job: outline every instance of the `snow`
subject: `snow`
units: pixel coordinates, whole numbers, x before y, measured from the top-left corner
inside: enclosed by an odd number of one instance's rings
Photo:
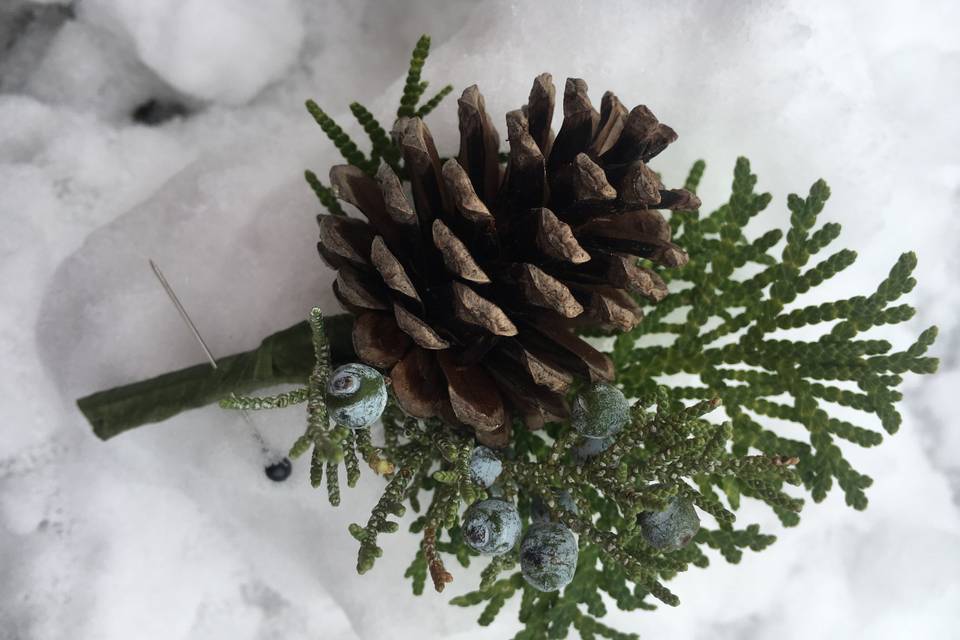
[[[489,629],[475,626],[478,610],[447,606],[447,597],[475,586],[480,568],[459,569],[444,596],[413,597],[401,575],[417,544],[408,534],[393,535],[373,572],[355,575],[356,546],[345,525],[365,520],[381,485],[367,475],[336,510],[310,488],[302,462],[285,484],[272,484],[260,471],[259,449],[239,417],[208,407],[103,443],[95,439],[72,403],[81,394],[201,361],[201,354],[153,279],[146,258],[156,259],[218,356],[250,348],[264,335],[300,320],[314,304],[334,312],[330,274],[315,257],[315,201],[300,177],[307,166],[322,173],[339,158],[301,107],[310,96],[346,126],[348,102],[357,98],[388,122],[413,43],[422,31],[434,35],[434,49],[424,75],[434,86],[479,84],[494,115],[519,106],[540,71],[585,77],[596,100],[609,87],[628,105],[646,103],[681,136],[656,165],[675,184],[697,157],[709,162],[701,194],[708,207],[726,198],[735,156],[747,155],[775,203],[757,226],[763,229],[786,220],[785,198],[823,175],[834,190],[822,219],[843,222],[842,243],[858,246],[859,262],[822,295],[836,297],[867,292],[905,249],[918,251],[917,319],[886,333],[901,346],[931,323],[940,325],[941,374],[908,383],[902,431],[873,450],[845,449],[856,467],[875,477],[867,512],[853,512],[838,495],[806,509],[800,527],[783,531],[763,508],[745,508],[740,520],[760,523],[780,538],[771,548],[731,566],[718,559],[705,571],[692,569],[670,584],[684,602],[676,609],[609,615],[612,623],[650,638],[952,638],[960,600],[960,442],[952,425],[960,339],[957,243],[960,239],[960,129],[950,107],[960,96],[960,47],[955,34],[960,8],[951,2],[766,3],[404,2],[276,0],[84,0],[73,5],[6,0],[0,12],[0,324],[0,430],[0,638],[376,638],[505,638],[516,629],[514,601]],[[285,448],[301,428],[302,414],[289,410],[254,417],[271,447]],[[150,99],[181,104],[188,114],[149,128],[129,116]],[[455,102],[450,97],[427,122],[447,153],[456,146]]]
[[[304,37],[303,15],[298,0],[87,0],[80,5],[80,18],[95,24],[107,24],[116,35],[131,42],[138,58],[173,88],[195,98],[235,105],[245,104],[271,83],[281,79],[297,59]]]

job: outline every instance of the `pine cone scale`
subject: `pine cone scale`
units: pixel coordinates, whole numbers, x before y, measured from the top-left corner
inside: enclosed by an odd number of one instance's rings
[[[445,162],[442,168],[442,173],[447,190],[451,196],[455,207],[462,217],[471,223],[481,227],[488,227],[494,223],[493,217],[485,204],[478,196],[475,190],[474,185],[466,171],[456,159],[450,159]]]
[[[569,165],[579,153],[590,146],[600,117],[598,112],[593,108],[586,91],[586,84],[583,80],[570,78],[566,82],[563,107],[564,117],[561,127],[553,143],[547,162],[548,173],[556,172],[558,168]]]
[[[389,296],[382,284],[368,275],[350,266],[344,265],[338,272],[335,285],[340,298],[345,304],[356,308],[374,310],[388,310],[390,307],[388,302]]]
[[[524,296],[531,304],[551,310],[566,318],[573,318],[583,313],[583,307],[577,300],[570,289],[560,280],[554,277],[532,264],[524,263],[519,266],[518,281],[522,289]]]
[[[617,192],[610,184],[603,169],[589,158],[586,153],[579,153],[576,157],[573,167],[572,182],[573,200],[578,201],[597,201],[601,202],[613,200],[617,197]]]
[[[373,230],[366,224],[359,220],[332,215],[318,215],[318,219],[320,231],[320,245],[321,255],[329,262],[338,263],[330,265],[337,269],[345,261],[358,265],[366,265],[374,235]]]
[[[569,225],[559,220],[553,212],[546,208],[539,208],[536,214],[537,227],[535,240],[538,248],[549,257],[576,264],[580,264],[590,260],[590,254],[586,252],[577,240]]]
[[[458,113],[460,125],[460,152],[458,156],[458,164],[463,167],[476,193],[488,202],[494,202],[500,185],[500,168],[498,155],[499,147],[499,136],[485,108],[485,102],[476,85],[472,85],[465,90],[458,102]]]
[[[441,216],[441,212],[448,208],[442,184],[440,160],[430,133],[419,118],[410,118],[403,133],[402,146],[404,162],[411,184],[414,201],[414,207],[418,217],[421,231],[431,228],[433,220]]]
[[[492,359],[490,373],[497,383],[504,397],[525,422],[528,428],[540,428],[547,422],[561,419],[569,414],[569,410],[561,394],[555,393],[536,383],[514,366],[510,367],[511,361],[499,361]]]
[[[412,281],[406,272],[402,264],[390,250],[382,236],[377,236],[372,240],[370,259],[374,267],[382,278],[384,283],[391,289],[421,303],[422,301]]]
[[[535,207],[543,203],[545,199],[546,177],[544,156],[536,141],[529,131],[527,119],[519,109],[507,113],[507,127],[510,149],[508,166],[506,176],[506,191],[515,206],[527,208]]]
[[[394,366],[409,350],[412,341],[408,334],[401,330],[393,316],[384,313],[368,312],[360,315],[355,319],[352,332],[352,341],[355,351],[362,361],[380,369],[388,369]]]
[[[539,147],[543,156],[549,155],[553,141],[553,133],[551,129],[551,124],[553,119],[555,103],[555,88],[550,74],[545,73],[538,76],[534,81],[525,110],[525,114],[529,124],[530,135]]]
[[[474,259],[466,245],[439,219],[434,220],[432,233],[434,244],[440,252],[444,263],[450,273],[468,281],[479,284],[489,284],[491,280]]]
[[[598,158],[608,151],[621,136],[628,114],[627,110],[612,92],[606,91],[601,102],[601,114],[596,135],[588,150],[588,155],[592,158]]]
[[[390,370],[391,387],[400,406],[410,415],[423,419],[437,417],[443,413],[442,406],[447,400],[447,383],[433,353],[415,346]]]
[[[438,362],[447,382],[447,387],[450,403],[457,419],[479,431],[492,431],[504,425],[506,421],[506,410],[496,384],[483,367],[476,365],[464,365],[457,362],[449,351],[438,352]]]
[[[382,162],[376,175],[376,179],[384,199],[384,206],[388,214],[396,224],[408,227],[417,225],[418,221],[416,212],[410,204],[403,190],[402,184],[399,178],[387,162]]]
[[[570,372],[542,357],[538,357],[533,351],[517,346],[518,360],[520,364],[534,382],[538,385],[544,387],[550,391],[561,394],[567,392],[575,379]]]
[[[456,317],[465,323],[481,327],[493,335],[504,336],[512,336],[517,334],[517,327],[500,307],[478,294],[470,287],[458,282],[452,282],[454,310]]]
[[[426,322],[399,304],[394,304],[394,311],[397,324],[415,342],[421,347],[428,350],[441,350],[449,347],[451,343],[444,339]]]
[[[533,320],[532,334],[553,353],[565,368],[587,379],[612,381],[614,377],[614,368],[612,360],[605,354],[599,351],[572,333],[555,319],[545,315],[541,315]]]

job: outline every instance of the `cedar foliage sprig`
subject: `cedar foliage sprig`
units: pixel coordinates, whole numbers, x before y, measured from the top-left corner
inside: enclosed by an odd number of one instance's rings
[[[741,455],[753,449],[764,453],[799,458],[798,471],[815,501],[823,501],[836,479],[849,505],[861,510],[868,505],[864,491],[873,481],[850,467],[836,441],[842,439],[863,446],[876,446],[883,438],[878,430],[831,417],[824,403],[834,403],[876,416],[880,429],[895,434],[902,420],[894,404],[903,397],[897,389],[905,372],[933,373],[938,361],[924,355],[936,336],[936,327],[927,328],[908,349],[891,353],[892,345],[883,339],[855,339],[874,326],[903,322],[914,316],[914,308],[904,304],[890,306],[917,284],[911,275],[917,260],[913,252],[903,253],[873,294],[806,306],[797,298],[854,263],[856,253],[843,248],[811,265],[811,259],[838,237],[841,225],[830,222],[814,228],[830,192],[824,180],[815,182],[806,198],[789,195],[790,224],[778,260],[773,251],[785,234],[774,229],[748,241],[743,228],[772,201],[769,193],[755,193],[756,180],[746,159],[739,158],[735,167],[732,194],[727,203],[703,218],[696,212],[677,212],[671,217],[675,241],[691,255],[687,266],[661,274],[671,283],[672,292],[637,328],[616,338],[614,352],[620,356],[618,381],[629,396],[649,393],[665,375],[686,374],[699,377],[699,384],[673,388],[676,398],[720,397],[733,426],[733,450]],[[808,442],[786,438],[759,422],[764,416],[799,423],[809,432]],[[723,488],[729,494],[755,495],[760,488],[748,482],[733,481]],[[686,187],[695,189],[706,165],[700,160],[689,174]],[[793,511],[775,508],[785,525],[798,522]],[[804,329],[804,340],[785,339],[784,330]],[[806,338],[820,327],[817,339]]]

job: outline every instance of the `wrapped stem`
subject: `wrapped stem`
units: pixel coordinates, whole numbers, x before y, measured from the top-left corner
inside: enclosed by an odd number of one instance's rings
[[[253,350],[218,359],[216,370],[208,364],[201,364],[146,380],[98,392],[78,400],[77,405],[99,438],[105,440],[142,425],[162,421],[184,411],[217,402],[232,393],[247,394],[261,388],[288,383],[305,384],[315,363],[310,326],[305,321],[268,336]],[[351,337],[352,318],[348,313],[327,318],[325,324],[334,366],[355,360]]]

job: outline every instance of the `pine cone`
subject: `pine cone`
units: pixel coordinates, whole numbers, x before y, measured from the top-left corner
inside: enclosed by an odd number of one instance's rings
[[[442,164],[428,129],[419,118],[401,118],[393,129],[412,188],[412,207],[397,175],[385,161],[374,178],[352,165],[334,166],[329,175],[335,196],[357,207],[367,219],[320,215],[320,254],[339,273],[333,288],[339,300],[356,318],[353,334],[355,350],[365,363],[389,371],[397,401],[408,414],[470,425],[484,445],[503,446],[509,441],[511,415],[521,416],[532,429],[569,414],[563,396],[575,379],[612,380],[613,362],[573,333],[577,328],[632,329],[643,316],[633,294],[658,302],[668,293],[661,277],[638,264],[638,256],[671,268],[684,264],[688,256],[672,242],[670,225],[656,209],[692,209],[700,206],[696,196],[684,190],[666,190],[646,163],[677,138],[674,130],[658,121],[645,105],[628,112],[611,92],[604,94],[599,114],[591,105],[583,79],[566,80],[563,125],[555,138],[551,129],[555,92],[549,73],[535,79],[527,106],[506,115],[510,152],[505,172],[501,170],[498,135],[476,85],[465,90],[459,101],[460,153]]]

